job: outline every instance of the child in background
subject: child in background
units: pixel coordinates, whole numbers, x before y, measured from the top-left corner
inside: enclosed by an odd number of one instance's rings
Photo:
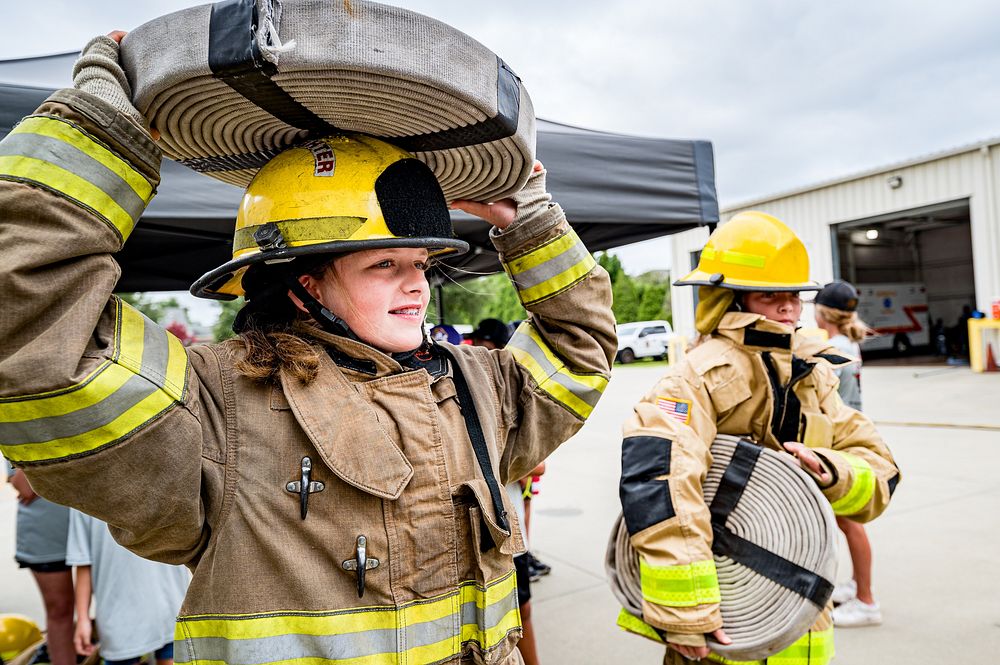
[[[69,508],[53,503],[37,495],[22,471],[11,468],[6,459],[0,458],[9,482],[17,493],[19,505],[17,509],[15,559],[19,567],[29,569],[40,591],[46,616],[46,641],[34,658],[34,662],[55,665],[73,665],[73,590],[71,569],[65,563]]]
[[[857,359],[856,363],[844,366],[835,370],[840,381],[838,391],[845,404],[860,411],[862,407],[860,380],[861,368],[861,352],[859,344],[869,332],[868,326],[858,319],[856,311],[859,298],[856,289],[848,282],[837,280],[826,285],[815,297],[815,316],[817,325],[829,334],[831,344],[839,350]],[[872,555],[870,543],[863,525],[844,516],[837,516],[837,523],[847,540],[853,566],[853,580],[834,589],[833,600],[837,605],[832,614],[834,625],[840,627],[856,627],[882,624],[881,608],[874,598],[871,587]]]
[[[134,665],[143,656],[153,651],[158,665],[172,665],[175,618],[179,611],[191,577],[187,569],[142,559],[114,542],[105,522],[71,509],[66,563],[76,567],[76,608],[78,619],[73,643],[78,654],[89,657],[96,647],[92,642],[94,631],[90,613],[92,595],[96,603],[96,623],[99,629],[99,648],[106,665]]]

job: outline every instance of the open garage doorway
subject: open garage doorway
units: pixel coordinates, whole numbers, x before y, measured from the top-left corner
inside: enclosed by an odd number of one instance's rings
[[[879,332],[879,336],[864,343],[862,348],[866,356],[919,354],[945,357],[967,355],[968,339],[965,322],[975,305],[975,291],[969,201],[961,200],[839,224],[833,227],[835,254],[834,266],[840,277],[856,285],[860,293],[859,316]]]

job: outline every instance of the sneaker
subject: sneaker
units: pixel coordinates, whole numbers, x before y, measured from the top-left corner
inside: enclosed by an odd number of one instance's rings
[[[537,581],[544,575],[551,573],[551,566],[539,561],[530,551],[525,553],[529,571],[530,580],[533,582]]]
[[[835,586],[832,594],[831,599],[835,606],[842,604],[856,597],[857,591],[856,583],[852,578],[846,582],[839,584]]]
[[[870,605],[857,598],[854,598],[833,609],[832,614],[833,622],[836,627],[856,627],[880,625],[883,621],[878,602]]]

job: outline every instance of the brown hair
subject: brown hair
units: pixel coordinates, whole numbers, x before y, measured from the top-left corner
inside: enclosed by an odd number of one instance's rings
[[[845,311],[816,303],[815,307],[821,318],[836,327],[840,333],[848,337],[851,341],[856,343],[861,341],[874,332],[866,323],[859,319],[856,312]]]
[[[300,332],[303,325],[313,320],[308,314],[302,312],[290,299],[283,279],[270,266],[262,265],[247,272],[242,281],[247,294],[247,302],[232,325],[244,350],[243,356],[235,363],[234,368],[238,373],[251,379],[264,382],[277,381],[282,370],[306,384],[315,379],[319,370],[321,351],[319,344]],[[335,262],[328,256],[318,265],[302,272],[320,279]]]

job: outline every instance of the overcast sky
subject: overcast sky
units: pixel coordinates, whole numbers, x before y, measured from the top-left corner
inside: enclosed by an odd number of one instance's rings
[[[403,0],[396,3],[450,23],[499,53],[523,79],[540,117],[589,128],[658,137],[708,139],[714,143],[718,192],[723,205],[1000,135],[1000,37],[1000,3],[983,0],[841,0],[832,3],[795,0],[634,0],[625,3],[591,0],[510,0],[500,3],[447,0]],[[160,14],[200,3],[181,0],[101,0],[73,1],[38,0],[5,6],[0,59],[78,50],[90,36],[117,28],[129,29]],[[663,266],[668,242],[660,239],[619,251],[630,273]]]

